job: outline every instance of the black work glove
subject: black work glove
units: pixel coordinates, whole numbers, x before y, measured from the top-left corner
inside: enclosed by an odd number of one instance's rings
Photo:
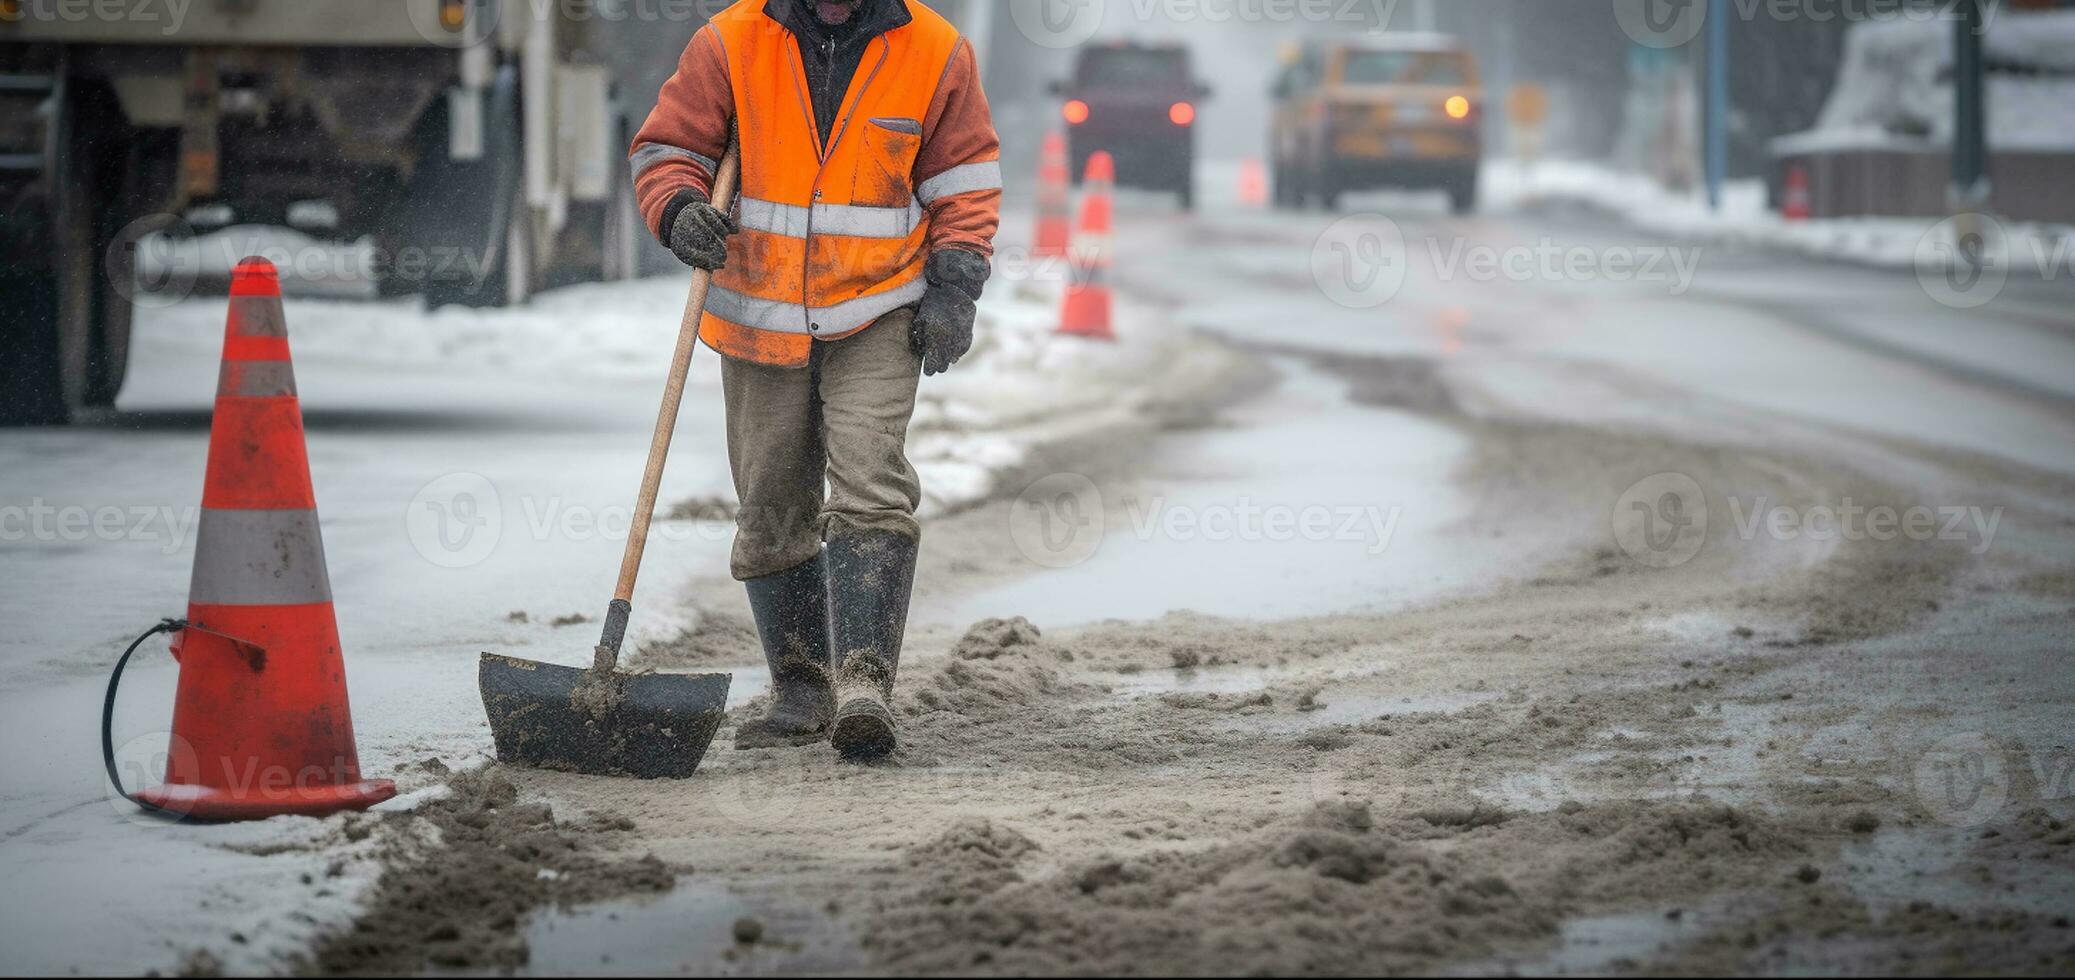
[[[710,272],[717,271],[724,267],[727,259],[727,237],[739,231],[739,226],[730,216],[714,207],[703,196],[688,190],[671,223],[667,243],[672,252],[688,266]]]
[[[987,260],[976,253],[960,249],[947,249],[931,255],[925,267],[926,290],[914,319],[911,340],[915,352],[923,358],[925,375],[932,376],[945,372],[969,351],[972,345],[977,302],[991,271]]]

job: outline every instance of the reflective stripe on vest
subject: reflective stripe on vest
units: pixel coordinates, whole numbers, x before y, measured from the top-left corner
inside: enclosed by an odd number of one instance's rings
[[[706,344],[730,356],[784,367],[805,365],[815,340],[838,340],[922,298],[929,232],[927,204],[962,187],[999,183],[999,163],[958,166],[917,189],[913,176],[926,118],[960,39],[955,27],[922,4],[906,0],[912,21],[874,39],[866,49],[830,133],[819,133],[796,38],[762,12],[763,0],[742,0],[712,18],[710,25],[727,60],[743,159],[737,234],[726,267],[715,274],[700,332]]]
[[[804,240],[809,234],[878,239],[905,239],[920,226],[925,212],[916,203],[904,208],[867,207],[850,205],[815,204],[810,208],[744,197],[740,203],[739,222],[742,228]]]
[[[905,306],[920,302],[928,284],[923,279],[916,279],[880,293],[860,297],[827,307],[809,308],[804,305],[747,296],[722,287],[709,287],[706,311],[733,323],[764,331],[832,337],[843,336],[863,328],[888,313]]]
[[[999,161],[987,161],[954,167],[923,182],[916,190],[916,195],[922,204],[927,205],[939,199],[984,190],[1000,190],[1003,185],[1002,171]]]

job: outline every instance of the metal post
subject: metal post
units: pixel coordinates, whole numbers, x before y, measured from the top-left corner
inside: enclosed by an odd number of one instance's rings
[[[1728,0],[1710,0],[1707,16],[1707,44],[1705,134],[1705,177],[1707,198],[1710,210],[1720,212],[1727,166],[1728,88],[1728,40],[1730,12]]]
[[[1984,69],[1982,42],[1984,17],[1981,0],[1958,0],[1959,16],[1954,26],[1953,69],[1955,99],[1952,156],[1952,182],[1949,189],[1950,202],[1955,211],[1979,211],[1985,206],[1990,192],[1985,139],[1986,123]]]

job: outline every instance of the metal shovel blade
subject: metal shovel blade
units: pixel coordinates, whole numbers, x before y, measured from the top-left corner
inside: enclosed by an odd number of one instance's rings
[[[690,675],[606,673],[529,661],[483,653],[478,679],[500,762],[568,772],[649,779],[689,777],[695,773],[724,715],[731,677],[725,674]]]

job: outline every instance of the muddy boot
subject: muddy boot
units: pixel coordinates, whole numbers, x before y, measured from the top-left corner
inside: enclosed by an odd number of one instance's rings
[[[830,738],[838,753],[846,759],[869,760],[885,757],[895,749],[895,721],[890,706],[916,564],[917,542],[896,533],[880,532],[842,532],[830,538],[827,550],[831,601],[830,632],[836,667],[836,715]]]
[[[802,746],[817,743],[826,736],[833,712],[827,625],[827,598],[823,559],[819,556],[790,570],[746,581],[746,588],[772,679],[770,704],[764,715],[738,725],[735,744],[738,749]]]

